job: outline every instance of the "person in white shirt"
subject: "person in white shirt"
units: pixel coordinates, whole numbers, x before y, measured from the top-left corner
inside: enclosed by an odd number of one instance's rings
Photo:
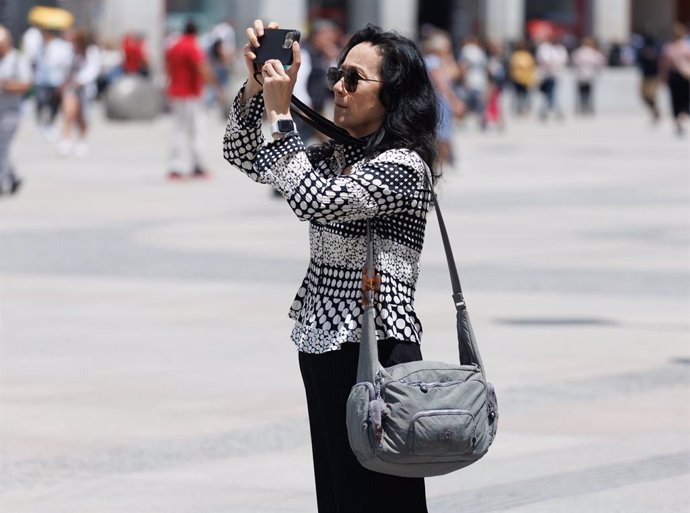
[[[602,52],[597,49],[594,39],[590,37],[585,37],[581,45],[573,52],[572,59],[575,70],[577,85],[577,93],[576,113],[581,114],[594,114],[594,108],[592,98],[592,91],[594,82],[597,76],[606,64],[606,60]]]
[[[27,60],[32,70],[35,71],[36,66],[40,53],[43,42],[43,37],[39,28],[35,26],[30,26],[24,33],[22,37],[21,48],[23,55]]]
[[[485,113],[486,98],[488,85],[488,57],[477,36],[471,35],[466,40],[461,51],[460,58],[465,96],[464,100],[469,111],[477,114],[482,129],[486,126]]]
[[[71,69],[73,57],[72,46],[61,37],[58,31],[42,29],[43,43],[37,60],[34,79],[36,100],[36,113],[38,124],[45,137],[49,140],[57,139],[57,133],[54,127],[55,120],[60,109],[61,101],[61,87],[65,82]],[[46,109],[48,112],[47,119],[45,115]]]
[[[124,60],[123,55],[118,46],[111,40],[102,40],[99,46],[100,56],[100,63],[101,63],[99,75],[97,79],[97,96],[103,94],[110,84],[123,73],[122,65]]]
[[[31,74],[29,65],[25,58],[13,47],[13,40],[8,30],[0,24],[0,194],[7,192],[15,195],[21,185],[22,181],[17,175],[9,157],[10,145],[18,127],[20,116],[20,105],[23,95],[31,88]]]
[[[547,39],[538,45],[536,56],[542,78],[539,88],[544,96],[544,104],[540,112],[541,119],[546,120],[550,113],[555,114],[558,118],[562,118],[563,114],[559,104],[557,95],[558,91],[558,82],[559,76],[567,64],[568,58],[568,54],[566,48],[558,42]]]
[[[59,153],[63,156],[69,155],[74,150],[75,155],[79,157],[85,156],[87,152],[86,136],[88,128],[88,104],[97,95],[96,81],[100,72],[100,52],[97,46],[92,43],[90,34],[83,30],[76,30],[70,36],[70,40],[73,47],[73,60],[68,76],[62,87],[62,108],[64,119],[62,139],[58,147]],[[76,144],[73,138],[73,131],[76,126],[78,133]]]

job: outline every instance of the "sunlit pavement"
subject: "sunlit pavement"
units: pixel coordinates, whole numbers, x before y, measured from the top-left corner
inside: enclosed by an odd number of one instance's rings
[[[165,179],[170,121],[166,116],[152,123],[107,123],[95,112],[89,155],[83,158],[58,158],[55,145],[43,142],[31,119],[26,117],[14,148],[15,161],[26,182],[18,196],[0,198],[0,408],[1,436],[0,511],[11,513],[124,513],[315,512],[306,407],[287,312],[308,263],[307,228],[265,187],[252,182],[221,160],[222,122],[217,114],[209,115],[206,140],[210,180],[169,182]],[[607,72],[600,83],[597,118],[577,118],[572,115],[572,81],[564,85],[565,121],[508,118],[505,131],[478,132],[472,120],[456,133],[456,163],[441,184],[441,200],[489,378],[497,387],[501,417],[498,437],[487,458],[460,472],[426,481],[431,513],[503,511],[508,513],[685,512],[690,506],[689,188],[690,137],[677,138],[668,119],[653,127],[639,103],[634,71]],[[436,221],[430,219],[416,306],[425,327],[424,357],[451,361],[456,358],[450,288]]]

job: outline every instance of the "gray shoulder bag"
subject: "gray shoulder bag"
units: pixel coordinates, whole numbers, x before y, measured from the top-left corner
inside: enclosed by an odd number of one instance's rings
[[[445,474],[472,464],[486,454],[496,434],[498,421],[497,402],[493,387],[487,380],[466,307],[448,236],[427,168],[427,181],[431,191],[446,253],[453,291],[453,299],[457,312],[457,326],[459,350],[459,364],[425,361],[408,362],[384,368],[379,365],[375,325],[374,295],[372,283],[375,279],[372,236],[367,222],[367,262],[364,277],[364,315],[356,385],[352,389],[347,402],[347,427],[350,446],[362,466],[376,472],[405,477],[427,477]]]

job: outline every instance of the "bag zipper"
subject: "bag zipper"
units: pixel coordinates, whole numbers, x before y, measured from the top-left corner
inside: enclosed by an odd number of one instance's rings
[[[469,364],[461,366],[467,368],[465,369],[460,369],[463,370],[472,370],[475,372],[480,372],[479,366],[476,364]],[[420,371],[418,370],[410,372],[408,375],[402,377],[395,381],[405,382],[407,377],[418,372]],[[458,369],[448,369],[443,368],[439,369],[430,369],[433,370],[445,371],[450,370],[460,370]],[[425,370],[431,370],[429,369],[422,369]]]
[[[429,388],[437,388],[451,386],[466,382],[463,380],[454,380],[456,381],[440,382],[427,382],[417,381],[411,382],[401,381],[401,382],[411,386],[419,387],[422,392],[427,393]]]
[[[429,388],[441,388],[460,384],[468,382],[468,380],[456,380],[444,382],[434,382],[412,381],[408,381],[403,378],[399,380],[393,380],[383,383],[380,388],[380,395],[384,398],[387,386],[394,383],[401,383],[410,386],[418,387],[423,393],[428,392]],[[476,380],[485,387],[486,387],[486,384],[480,380]]]

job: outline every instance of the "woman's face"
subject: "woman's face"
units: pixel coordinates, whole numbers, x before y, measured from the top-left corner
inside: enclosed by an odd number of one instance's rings
[[[334,86],[334,123],[345,130],[354,137],[362,137],[372,134],[382,126],[385,116],[385,109],[379,99],[379,92],[383,83],[374,81],[358,80],[356,91],[348,92],[344,86],[344,80],[340,79]],[[381,80],[380,69],[382,58],[377,49],[369,43],[361,43],[351,48],[341,66],[341,69],[351,68],[356,70],[359,76],[364,79]]]

